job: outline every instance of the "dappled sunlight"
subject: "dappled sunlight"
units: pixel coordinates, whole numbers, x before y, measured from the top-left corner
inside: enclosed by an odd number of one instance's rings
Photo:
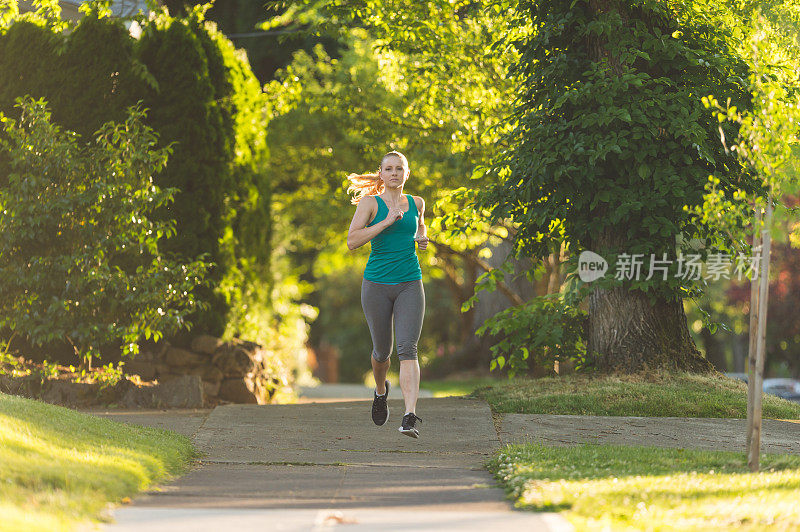
[[[0,475],[5,481],[0,486],[0,499],[14,506],[15,510],[3,513],[5,524],[15,529],[59,530],[81,521],[99,517],[109,502],[116,502],[184,470],[193,451],[187,438],[156,429],[129,426],[62,408],[0,393]],[[35,523],[37,527],[30,528],[26,523]]]
[[[46,531],[47,532],[59,532],[72,529],[74,526],[71,522],[67,522],[60,520],[48,512],[43,512],[31,505],[21,506],[17,504],[5,504],[0,504],[0,512],[3,516],[2,528],[5,530],[24,530],[28,532]],[[5,500],[5,495],[0,489],[0,494]]]
[[[694,530],[731,527],[760,528],[768,527],[791,528],[800,526],[800,507],[796,503],[796,495],[800,487],[800,456],[763,455],[764,472],[749,474],[744,456],[736,453],[685,450],[681,449],[630,448],[589,445],[564,449],[554,449],[535,445],[508,447],[500,453],[491,467],[499,479],[506,484],[518,507],[539,511],[564,511],[567,518],[579,529],[640,529],[644,528]]]

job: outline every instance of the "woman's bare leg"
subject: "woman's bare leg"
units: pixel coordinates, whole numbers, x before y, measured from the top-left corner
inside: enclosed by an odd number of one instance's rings
[[[400,360],[400,372],[399,377],[400,385],[405,404],[405,409],[406,413],[415,413],[417,399],[419,395],[420,371],[418,360],[414,359],[412,360]]]
[[[381,395],[386,394],[385,381],[391,362],[391,358],[383,362],[378,362],[374,357],[370,357],[371,359],[373,374],[375,381],[376,394]]]

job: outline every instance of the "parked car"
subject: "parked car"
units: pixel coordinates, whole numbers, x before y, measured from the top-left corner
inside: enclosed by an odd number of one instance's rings
[[[769,378],[764,379],[762,388],[764,393],[773,395],[795,402],[800,402],[800,381],[789,378]],[[742,381],[748,383],[748,377],[746,373],[737,373],[729,372],[724,374],[730,378]]]
[[[763,391],[768,394],[775,395],[794,402],[800,402],[800,381],[789,378],[771,378],[763,380]]]
[[[730,378],[742,381],[746,383],[748,382],[748,377],[747,373],[746,373],[725,372],[724,375]]]

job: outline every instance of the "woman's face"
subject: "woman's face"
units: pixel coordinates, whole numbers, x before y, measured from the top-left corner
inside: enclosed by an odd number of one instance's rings
[[[403,159],[395,155],[389,155],[383,159],[380,171],[380,178],[384,183],[387,188],[400,188],[406,181],[410,171],[404,163]]]

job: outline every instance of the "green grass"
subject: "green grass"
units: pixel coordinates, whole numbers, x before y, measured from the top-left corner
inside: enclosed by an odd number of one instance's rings
[[[800,456],[761,455],[762,472],[749,474],[743,453],[614,446],[546,447],[536,444],[508,446],[499,452],[488,466],[519,507],[539,511],[558,511],[579,530],[725,530],[735,528],[745,530],[800,530],[800,506],[797,495],[800,491]]]
[[[435,397],[460,396],[464,396],[472,394],[478,388],[498,385],[506,381],[495,378],[487,377],[475,377],[477,378],[459,379],[429,380],[421,380],[420,388],[426,390],[431,391]]]
[[[615,376],[572,375],[537,379],[522,379],[500,382],[475,391],[475,395],[486,400],[495,412],[508,413],[662,417],[746,418],[747,398],[747,384],[719,375],[696,375],[684,373],[656,373],[647,375]],[[800,405],[773,396],[763,395],[763,414],[764,418],[795,420],[800,419]]]
[[[101,520],[109,504],[117,504],[138,492],[186,470],[195,453],[188,438],[165,430],[127,425],[40,402],[0,393],[0,516],[0,530],[48,530],[69,530],[88,520]]]

